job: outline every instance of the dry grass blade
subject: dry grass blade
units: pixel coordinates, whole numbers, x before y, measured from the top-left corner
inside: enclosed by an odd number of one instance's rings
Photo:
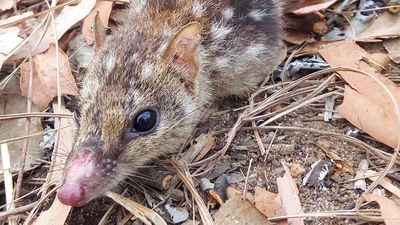
[[[33,208],[37,205],[37,202],[32,202],[34,203],[27,204],[23,206],[10,210],[4,212],[0,212],[0,221],[2,221],[11,216],[14,215],[20,214],[32,209]]]
[[[215,223],[214,222],[207,208],[200,195],[197,191],[192,182],[187,176],[185,176],[175,163],[171,162],[172,168],[173,170],[182,181],[188,189],[192,195],[199,208],[199,210],[200,216],[204,225],[212,225]]]
[[[69,113],[57,113],[39,112],[33,112],[29,113],[22,113],[12,114],[0,115],[0,121],[6,120],[17,119],[25,118],[42,117],[55,117],[66,118],[70,118],[72,115]]]
[[[293,127],[273,126],[259,126],[255,128],[251,127],[245,127],[241,129],[244,130],[251,130],[255,129],[266,130],[280,130],[297,131],[308,132],[317,134],[324,135],[340,139],[344,141],[347,141],[361,147],[371,154],[380,158],[388,162],[391,160],[391,154],[385,152],[373,147],[358,139],[350,136],[346,136],[346,135],[333,132],[326,131],[314,129],[305,128],[301,127]],[[396,164],[400,165],[400,161],[396,161]]]
[[[167,223],[155,212],[151,209],[147,208],[142,205],[135,202],[116,193],[109,191],[104,194],[125,208],[130,212],[137,218],[145,224],[148,225],[154,224],[157,225],[167,225]],[[151,219],[152,223],[151,222],[147,219]]]
[[[359,212],[358,212],[354,210],[340,210],[338,211],[328,211],[313,213],[307,213],[296,215],[291,215],[281,216],[269,218],[270,223],[271,222],[277,222],[291,218],[335,218],[333,217],[342,218],[353,218],[358,216]],[[375,216],[381,216],[381,213],[376,210],[360,210],[360,214],[361,213],[366,215]]]

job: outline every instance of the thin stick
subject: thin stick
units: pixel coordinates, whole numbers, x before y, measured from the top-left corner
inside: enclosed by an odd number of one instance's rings
[[[25,167],[25,163],[26,159],[28,146],[29,142],[29,138],[25,138],[27,139],[24,139],[22,150],[20,158],[20,167],[17,180],[15,194],[15,198],[19,198],[21,188],[24,171]],[[33,63],[32,52],[30,52],[29,57],[29,65],[30,69],[28,77],[28,86],[27,107],[27,112],[25,113],[31,113],[32,103],[32,93],[33,67]],[[31,120],[28,116],[26,119],[25,117],[24,136],[29,135],[30,131],[30,128]]]
[[[16,119],[27,118],[27,117],[31,118],[40,117],[40,118],[45,117],[52,117],[67,118],[71,118],[72,116],[72,114],[62,113],[56,113],[38,112],[32,112],[30,113],[22,113],[10,114],[0,115],[0,121],[7,120]]]

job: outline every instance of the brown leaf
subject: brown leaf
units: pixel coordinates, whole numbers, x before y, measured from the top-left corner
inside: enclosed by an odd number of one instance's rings
[[[290,173],[289,169],[284,165],[285,170],[286,172],[284,176],[282,177],[278,177],[277,180],[277,184],[279,192],[278,194],[280,198],[282,203],[282,207],[285,214],[286,215],[294,215],[303,214],[303,212],[299,197],[299,192],[297,188],[296,183],[291,176]],[[299,218],[291,218],[293,219],[288,219],[288,223],[292,225],[303,225],[304,223],[303,219]]]
[[[400,63],[400,38],[395,38],[397,39],[392,39],[384,40],[383,44],[385,48],[389,53],[389,56],[392,61],[398,64]]]
[[[82,27],[82,33],[87,42],[88,45],[92,45],[94,43],[95,37],[95,33],[94,29],[95,19],[96,14],[98,14],[98,16],[104,28],[108,27],[108,23],[112,8],[113,2],[111,1],[98,1],[95,7],[94,8],[84,20]],[[100,31],[98,32],[102,32],[104,31]]]
[[[255,187],[254,203],[256,208],[262,213],[266,216],[269,217],[281,216],[283,215],[283,211],[280,198],[279,195],[271,192],[265,191],[267,190],[257,187]],[[281,221],[276,224],[288,224],[287,221]]]
[[[361,129],[366,132],[379,141],[393,147],[397,145],[398,136],[400,128],[400,126],[397,122],[396,116],[394,112],[389,110],[385,110],[382,105],[378,103],[373,101],[367,97],[358,93],[358,92],[346,85],[345,87],[344,100],[342,104],[338,108],[339,113],[352,123],[355,126]]]
[[[290,165],[290,175],[295,178],[296,178],[306,173],[306,171],[303,166],[302,166],[299,164],[295,163]]]
[[[59,61],[60,77],[60,89],[61,94],[76,95],[78,94],[76,84],[69,65],[68,57],[60,48],[58,51],[59,55],[59,59],[56,58],[56,50],[54,46],[51,46],[46,53],[37,55],[33,57],[32,86],[32,100],[40,110],[44,110],[57,94],[57,64]],[[21,82],[20,80],[22,96],[28,96],[28,88],[30,69],[29,61],[21,65]]]
[[[0,115],[11,114],[17,113],[26,112],[27,102],[26,98],[18,95],[1,94],[0,97]],[[24,133],[25,119],[16,119],[14,120],[8,120],[0,122],[0,140],[5,140],[18,137],[21,137],[25,135]],[[28,171],[38,166],[43,153],[39,145],[40,141],[42,140],[42,136],[38,136],[34,137],[30,137],[28,144],[28,150],[27,157],[25,163],[25,171]],[[20,165],[21,150],[24,144],[23,140],[8,143],[11,161],[11,169],[13,173],[19,171]],[[43,127],[39,118],[31,118],[29,134],[41,132],[43,131]],[[34,105],[31,110],[33,112],[40,112]],[[0,168],[2,168],[2,163],[0,159]],[[0,169],[0,174],[4,173]]]
[[[234,195],[223,204],[215,215],[215,224],[218,225],[236,224],[247,225],[266,225],[270,224],[265,216],[259,211],[246,199],[242,199],[240,195]]]
[[[96,0],[81,0],[80,3],[74,6],[65,6],[59,15],[55,18],[54,22],[56,28],[57,40],[61,38],[71,27],[88,15],[95,5]],[[29,44],[20,49],[11,59],[19,59],[27,57],[31,54],[36,55],[45,51],[48,49],[50,44],[55,42],[56,36],[54,30],[54,25],[50,24],[47,28],[44,35],[42,39],[43,29],[38,29],[31,33],[29,37]],[[37,46],[32,53],[28,46],[35,46],[40,39],[40,42]]]
[[[348,173],[352,173],[354,172],[352,167],[336,153],[337,152],[333,149],[332,148],[329,142],[325,139],[319,139],[316,143],[317,146],[322,150],[323,150],[326,156],[331,159],[334,160],[335,164],[334,170],[339,173],[347,172]]]
[[[396,37],[400,36],[400,15],[399,13],[395,14],[392,14],[388,12],[385,12],[377,18],[368,28],[358,35],[357,34],[356,40],[359,41],[368,41],[380,38]]]
[[[377,195],[375,194],[368,194],[363,197],[368,201],[377,201],[380,206],[380,207],[384,221],[386,225],[398,225],[400,220],[400,207],[392,200],[386,197]]]
[[[307,5],[303,7],[293,11],[292,13],[296,14],[297,15],[302,15],[307,14],[318,11],[323,10],[327,8],[336,2],[338,0],[331,0],[329,1],[320,3],[309,5]]]
[[[390,98],[381,85],[368,76],[356,72],[346,71],[337,71],[341,76],[352,88],[348,87],[345,88],[345,95],[343,104],[338,107],[338,112],[355,126],[366,132],[379,141],[392,147],[396,147],[400,127]],[[395,83],[380,74],[369,62],[373,61],[369,54],[351,40],[338,42],[327,45],[323,49],[319,51],[322,57],[333,67],[347,67],[361,70],[371,75],[384,84],[399,102],[400,96],[400,90]]]
[[[3,11],[8,10],[12,8],[13,8],[14,4],[14,0],[1,0],[0,3],[0,11]]]

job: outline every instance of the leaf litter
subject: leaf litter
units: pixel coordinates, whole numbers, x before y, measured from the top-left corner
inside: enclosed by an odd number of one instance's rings
[[[153,210],[145,206],[145,200],[137,203],[118,194],[108,193],[113,199],[146,224],[166,224],[175,223],[166,215],[165,204],[189,213],[194,223],[202,220],[204,224],[228,224],[239,221],[243,224],[267,224],[272,222],[296,224],[337,224],[346,221],[372,221],[377,219],[388,224],[398,224],[398,207],[395,199],[398,194],[399,179],[378,179],[376,174],[386,175],[384,167],[395,170],[399,164],[390,147],[397,148],[399,129],[398,115],[391,101],[399,101],[397,64],[398,60],[399,14],[371,1],[342,1],[315,0],[293,2],[285,17],[294,24],[299,24],[296,30],[286,29],[289,56],[287,62],[280,67],[281,76],[272,77],[285,79],[284,84],[267,83],[251,96],[249,101],[257,104],[224,102],[220,107],[222,111],[211,117],[209,124],[198,130],[177,156],[176,176],[171,179],[168,192],[162,193],[149,190],[148,197],[160,202]],[[69,104],[77,93],[76,80],[82,79],[76,71],[84,70],[91,58],[91,49],[96,31],[94,25],[97,17],[103,26],[115,31],[116,24],[121,23],[126,15],[126,7],[118,3],[91,0],[67,1],[49,10],[45,7],[38,9],[16,2],[16,9],[26,11],[15,16],[11,9],[15,2],[6,0],[0,2],[0,14],[5,14],[0,21],[0,63],[2,84],[7,90],[16,79],[20,79],[21,96],[19,91],[6,92],[2,97],[4,109],[3,116],[26,112],[26,97],[31,90],[33,102],[31,126],[40,128],[36,131],[10,133],[13,128],[4,128],[5,123],[11,122],[18,123],[8,126],[19,128],[27,119],[0,120],[1,134],[9,134],[1,141],[42,132],[41,123],[55,123],[56,138],[54,150],[45,159],[43,154],[27,153],[36,157],[33,162],[45,161],[52,169],[37,175],[46,177],[37,195],[42,201],[29,200],[36,204],[26,221],[38,217],[33,224],[44,224],[50,220],[57,224],[97,224],[95,218],[105,217],[109,222],[121,217],[123,209],[109,208],[95,200],[82,210],[72,210],[72,217],[68,217],[71,208],[62,206],[54,197],[54,190],[48,192],[48,186],[59,183],[66,153],[73,143],[63,129],[70,126],[69,119],[54,117],[54,113],[69,114],[65,109],[59,112],[60,106],[50,104],[59,92]],[[385,196],[377,196],[366,191],[362,197],[367,201],[377,201],[380,206],[374,212],[358,207],[346,211],[349,205],[362,200],[354,190],[353,172],[362,159],[368,161],[377,170],[373,177],[369,172],[362,174],[386,189]],[[335,168],[324,167],[324,184],[320,184],[319,173],[314,173],[318,182],[312,187],[300,183],[314,162],[334,160]],[[199,193],[199,180],[208,177],[222,181],[213,192],[218,198],[211,199],[215,208],[207,209],[204,203],[207,192]],[[220,196],[224,197],[228,186],[234,186],[246,195],[247,199],[235,194],[227,200],[216,201]],[[54,42],[73,32],[79,33],[66,39],[66,51],[57,48]],[[40,136],[29,137],[30,149],[39,149]],[[242,178],[229,182],[221,177],[240,173]],[[345,129],[356,127],[360,130],[349,136],[343,134]],[[322,151],[312,143],[322,140],[327,144]],[[44,211],[43,200],[53,201],[49,211]],[[38,164],[27,162],[25,171],[32,171]],[[359,44],[354,41],[374,41],[372,49],[365,44]],[[33,24],[30,29],[20,30],[21,24],[29,25],[28,20]],[[17,150],[13,162],[17,171],[19,155]],[[173,193],[185,193],[183,198],[171,197]],[[145,198],[141,193],[133,193],[136,199]],[[122,220],[126,222],[133,216],[128,214]],[[46,114],[33,118],[44,109]],[[27,88],[32,75],[32,89]],[[164,201],[170,197],[181,201]],[[25,181],[28,185],[35,182],[31,174],[33,180]],[[389,71],[396,76],[384,76]],[[371,189],[371,183],[367,180],[366,186]],[[332,107],[324,107],[329,100]],[[394,160],[394,167],[389,164],[390,159]],[[249,159],[254,159],[254,164],[249,165]],[[282,165],[291,164],[290,170]],[[9,109],[14,105],[19,106],[14,110]],[[329,37],[330,43],[322,42]],[[248,128],[248,122],[252,122],[253,126]],[[357,10],[368,10],[364,14]],[[54,13],[54,22],[50,13]],[[60,77],[60,86],[56,81]],[[273,137],[267,132],[274,132]]]

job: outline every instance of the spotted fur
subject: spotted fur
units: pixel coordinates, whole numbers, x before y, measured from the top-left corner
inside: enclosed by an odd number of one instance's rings
[[[87,181],[91,193],[87,201],[96,197],[115,185],[138,167],[162,155],[176,151],[180,145],[188,139],[195,126],[206,110],[205,106],[218,99],[230,95],[246,95],[254,91],[257,86],[273,69],[282,59],[282,49],[280,15],[280,6],[273,0],[173,0],[169,1],[147,0],[135,0],[131,3],[129,17],[119,30],[108,36],[105,43],[96,55],[83,83],[81,93],[79,126],[77,127],[75,148],[68,158],[69,165],[84,152],[91,151],[99,174],[107,178]],[[174,34],[187,23],[198,21],[202,27],[202,40],[199,50],[199,71],[194,82],[194,92],[189,92],[182,81],[182,74],[172,69],[171,61],[165,60],[162,56]],[[126,131],[130,129],[131,120],[137,112],[146,108],[156,108],[160,113],[160,123],[153,132],[131,139],[125,137]],[[67,163],[64,184],[75,174],[69,173]],[[113,161],[118,163],[110,169],[104,170],[104,162],[113,165]]]

